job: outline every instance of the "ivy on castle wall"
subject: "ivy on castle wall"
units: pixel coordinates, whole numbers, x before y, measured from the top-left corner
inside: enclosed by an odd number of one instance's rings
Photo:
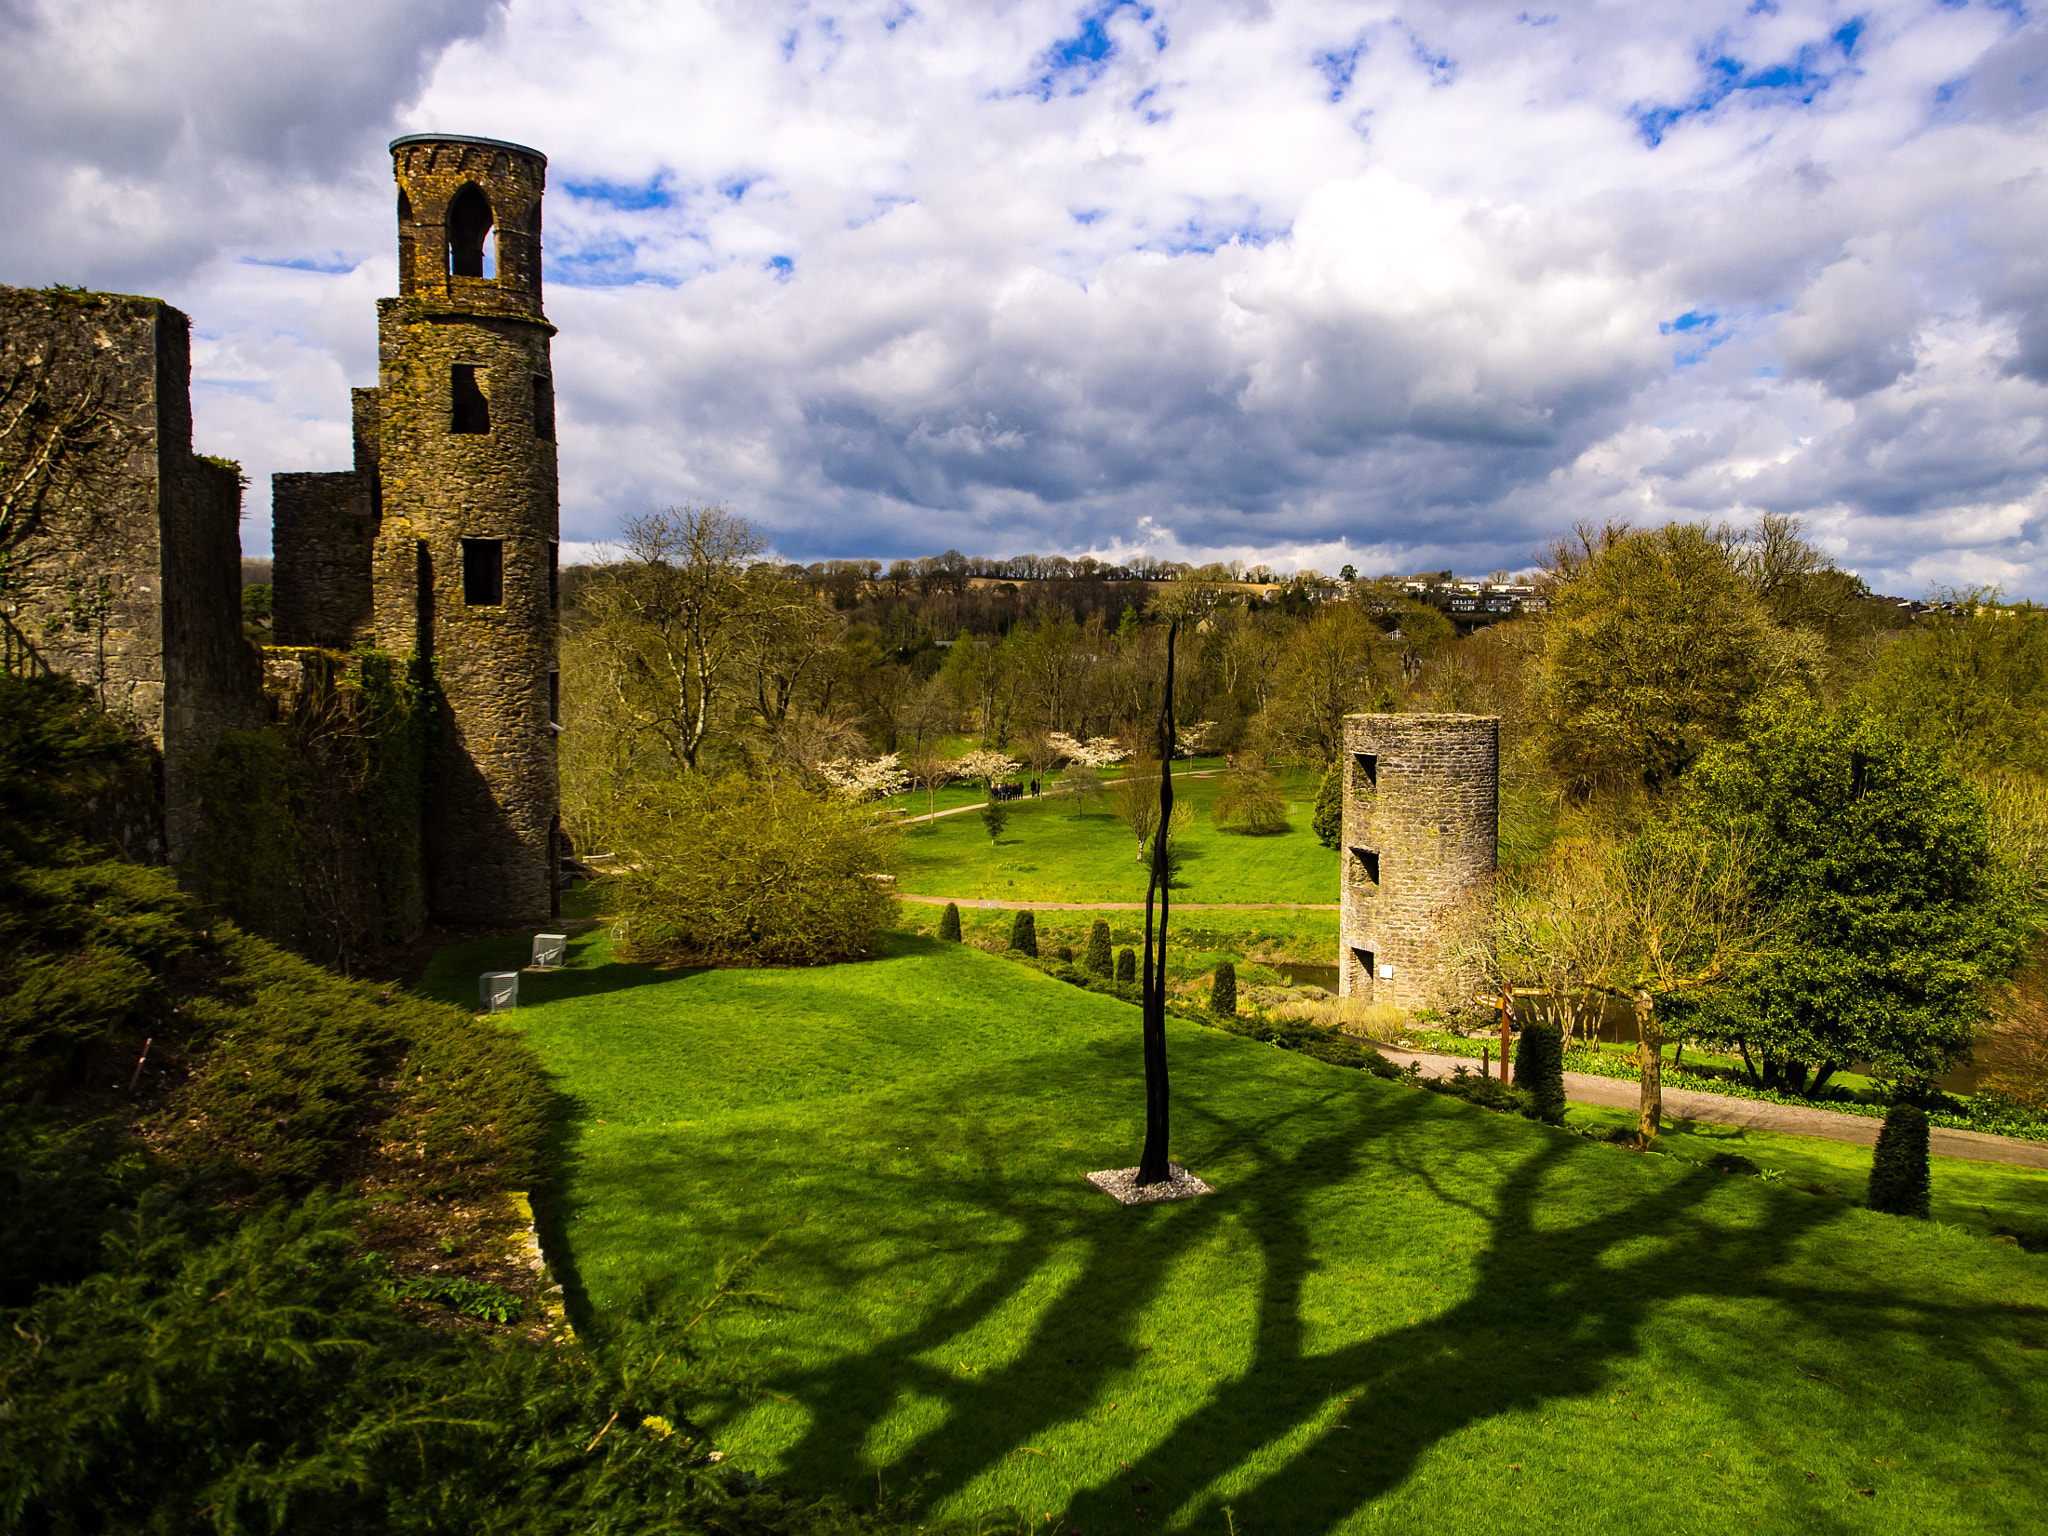
[[[230,734],[193,768],[206,821],[193,869],[206,898],[252,931],[343,967],[379,944],[412,936],[424,919],[420,819],[434,747],[437,711],[430,667],[413,656],[396,657],[370,648],[347,654],[311,647],[265,648],[267,686],[278,716],[270,726]]]

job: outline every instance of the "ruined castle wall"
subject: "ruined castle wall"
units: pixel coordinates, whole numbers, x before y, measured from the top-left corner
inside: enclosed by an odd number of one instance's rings
[[[353,390],[354,465],[350,471],[322,473],[281,473],[273,476],[273,627],[277,644],[345,650],[375,641],[371,571],[382,506],[376,447],[381,405],[377,388]]]
[[[1341,995],[1417,1009],[1467,1001],[1479,976],[1450,954],[1457,941],[1457,917],[1488,892],[1496,865],[1498,806],[1498,719],[1458,715],[1359,715],[1346,718],[1339,967]]]
[[[370,569],[377,523],[372,510],[376,494],[375,476],[348,471],[325,473],[280,473],[273,475],[273,628],[277,645],[323,647],[346,651],[373,635]]]
[[[233,467],[193,457],[189,392],[189,322],[181,312],[154,299],[58,290],[0,289],[0,456],[9,466],[0,548],[6,559],[0,602],[12,666],[69,673],[165,754],[165,851],[174,863],[189,850],[195,807],[180,765],[259,714],[258,663],[241,636],[239,576],[240,485]]]
[[[0,288],[0,424],[12,428],[0,445],[10,488],[23,479],[0,534],[8,564],[1,601],[14,643],[34,653],[30,665],[67,673],[93,690],[101,703],[161,748],[164,694],[160,528],[162,461],[189,448],[189,412],[182,411],[184,376],[159,380],[160,350],[177,357],[176,346],[160,346],[160,328],[184,335],[186,318],[153,298]]]
[[[260,655],[244,638],[242,625],[239,528],[243,491],[235,468],[186,455],[167,469],[161,527],[164,706],[162,735],[166,847],[171,863],[184,865],[195,846],[202,808],[189,766],[230,732],[251,729],[266,717]]]

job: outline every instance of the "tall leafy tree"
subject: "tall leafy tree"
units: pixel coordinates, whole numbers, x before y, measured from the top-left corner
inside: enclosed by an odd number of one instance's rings
[[[1936,751],[1866,712],[1832,712],[1796,694],[1778,694],[1751,710],[1745,739],[1707,753],[1689,786],[1695,815],[1744,837],[1756,851],[1752,896],[1772,914],[1775,942],[1736,970],[1729,985],[1702,1009],[1701,1025],[1738,1047],[1756,1080],[1812,1093],[1849,1061],[1867,1060],[1883,1075],[1904,1080],[1932,1078],[1965,1054],[1986,1011],[1990,987],[2018,964],[2028,938],[2022,883],[1991,847],[1984,798]]]
[[[1545,623],[1538,693],[1540,729],[1550,766],[1571,791],[1667,787],[1675,783],[1707,747],[1736,735],[1743,708],[1767,686],[1814,676],[1822,656],[1817,638],[1776,627],[1723,541],[1703,525],[1676,525],[1634,532],[1610,529],[1563,566]]]

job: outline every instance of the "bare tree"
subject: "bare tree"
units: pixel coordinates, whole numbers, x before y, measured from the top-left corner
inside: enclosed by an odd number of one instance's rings
[[[1713,836],[1674,820],[1654,823],[1604,861],[1604,899],[1611,907],[1616,941],[1606,977],[1609,988],[1635,1001],[1639,1030],[1640,1095],[1638,1137],[1647,1143],[1661,1126],[1661,1050],[1666,1041],[1662,1009],[1675,999],[1702,992],[1727,977],[1736,966],[1759,953],[1767,935],[1750,892],[1751,851],[1733,836]]]
[[[1109,783],[1111,803],[1116,815],[1135,836],[1137,844],[1136,858],[1141,861],[1145,858],[1146,849],[1160,823],[1161,805],[1156,762],[1140,758],[1127,763],[1123,777]]]
[[[694,771],[705,740],[718,723],[723,696],[734,687],[734,660],[755,632],[763,594],[746,580],[746,566],[767,547],[756,527],[723,507],[681,507],[629,518],[621,542],[624,558],[599,567],[583,601],[591,616],[595,643],[608,661],[605,682],[624,720],[662,742],[678,763]]]

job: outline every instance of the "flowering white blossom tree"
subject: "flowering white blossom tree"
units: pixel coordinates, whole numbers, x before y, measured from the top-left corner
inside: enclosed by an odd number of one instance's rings
[[[1008,754],[991,749],[983,749],[965,755],[953,764],[954,777],[965,780],[982,780],[992,786],[995,780],[1016,774],[1020,769],[1020,764]]]
[[[898,754],[892,753],[870,761],[843,758],[820,764],[817,771],[833,789],[854,803],[894,795],[906,787],[911,776],[900,766]]]
[[[1050,745],[1073,765],[1092,769],[1110,766],[1123,761],[1129,756],[1128,750],[1114,738],[1099,736],[1084,742],[1066,733],[1053,731],[1048,738]]]
[[[1199,756],[1208,749],[1208,739],[1217,722],[1207,721],[1180,726],[1176,733],[1175,756]]]

